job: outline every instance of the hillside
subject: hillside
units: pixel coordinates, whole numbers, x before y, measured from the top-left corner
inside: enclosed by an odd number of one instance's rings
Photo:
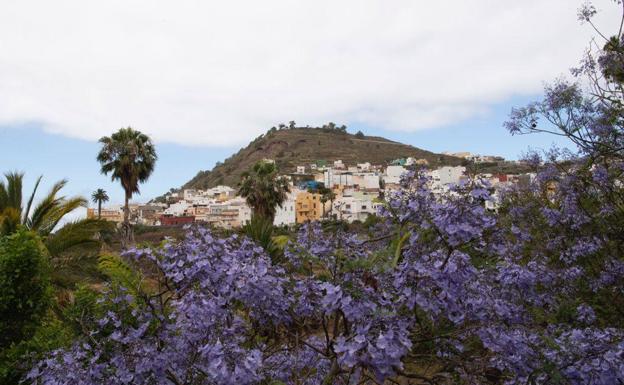
[[[458,165],[462,163],[462,159],[446,155],[437,154],[411,146],[389,140],[381,137],[357,135],[353,135],[336,129],[318,128],[290,128],[292,129],[272,130],[259,137],[220,164],[216,165],[211,171],[201,171],[181,188],[208,188],[223,184],[231,186],[237,185],[243,172],[247,170],[256,162],[265,158],[274,159],[281,173],[287,173],[294,172],[297,165],[308,165],[319,160],[330,162],[341,159],[346,165],[353,165],[357,163],[369,162],[373,164],[386,164],[397,158],[413,157],[417,159],[426,159],[430,166],[449,165]]]

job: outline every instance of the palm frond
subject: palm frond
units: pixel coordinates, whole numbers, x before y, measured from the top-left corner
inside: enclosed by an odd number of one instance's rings
[[[50,214],[60,203],[64,197],[57,197],[58,192],[64,187],[67,182],[66,180],[61,180],[53,185],[53,186],[46,196],[35,206],[32,214],[24,224],[30,229],[34,231],[39,231],[39,228],[43,226],[43,224],[50,221],[47,220]]]
[[[283,255],[283,250],[276,241],[273,236],[274,230],[272,219],[263,217],[261,216],[253,215],[250,222],[243,227],[243,232],[250,238],[259,244],[270,256],[273,262],[275,263],[279,261]]]
[[[80,207],[85,207],[87,203],[86,199],[81,197],[72,197],[74,198],[60,200],[54,209],[50,213],[46,219],[45,224],[38,230],[44,234],[49,234],[54,231],[57,226],[62,219],[67,215],[73,211]]]
[[[99,257],[98,264],[98,269],[104,274],[113,282],[130,290],[135,294],[141,291],[142,276],[135,270],[118,255],[112,254],[104,254]]]
[[[23,213],[23,216],[22,223],[26,223],[29,217],[30,212],[35,195],[39,185],[42,179],[42,176],[39,176],[36,182],[30,197],[27,204],[26,208]]]
[[[8,198],[8,194],[7,189],[3,181],[0,181],[0,212],[6,208],[7,206]]]
[[[7,181],[6,190],[6,207],[12,207],[17,209],[21,212],[22,197],[23,173],[15,172],[10,172],[5,174],[5,177]]]
[[[76,248],[86,248],[99,249],[101,242],[98,237],[98,234],[111,226],[110,222],[96,219],[84,219],[71,222],[66,224],[57,231],[47,237],[45,243],[51,256],[57,257]]]
[[[0,235],[7,235],[15,232],[20,224],[20,212],[15,208],[11,207],[7,207],[0,211]]]

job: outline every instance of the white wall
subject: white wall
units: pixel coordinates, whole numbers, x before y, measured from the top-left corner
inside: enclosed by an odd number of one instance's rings
[[[458,184],[462,175],[463,175],[465,171],[465,167],[460,166],[454,167],[448,166],[444,166],[436,170],[439,183],[443,185],[454,184]]]
[[[406,172],[407,170],[402,166],[392,165],[394,166],[388,166],[386,169],[383,179],[386,184],[390,183],[393,184],[397,184],[400,182],[400,178],[402,174]]]
[[[283,203],[281,208],[277,207],[276,213],[274,221],[274,225],[278,226],[281,225],[288,225],[296,223],[295,198],[295,194],[291,193],[288,196],[287,200]]]
[[[184,211],[189,207],[190,207],[188,203],[184,201],[180,201],[172,204],[165,210],[164,209],[164,214],[167,214],[176,216],[180,216],[184,215]]]

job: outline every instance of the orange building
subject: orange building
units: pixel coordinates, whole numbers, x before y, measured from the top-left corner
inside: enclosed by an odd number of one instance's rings
[[[323,213],[323,204],[321,201],[321,194],[306,192],[302,192],[297,195],[295,200],[296,220],[297,223],[303,223],[308,221],[321,220]]]

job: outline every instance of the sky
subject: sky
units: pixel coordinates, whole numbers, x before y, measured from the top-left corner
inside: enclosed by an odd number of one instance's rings
[[[576,12],[581,3],[573,0],[526,0],[519,2],[492,0],[452,0],[441,2],[354,0],[306,2],[290,0],[242,1],[172,1],[149,0],[96,2],[76,0],[41,1],[6,0],[0,9],[0,171],[19,170],[27,174],[27,184],[44,174],[44,189],[60,178],[69,179],[65,194],[89,196],[96,188],[105,188],[115,203],[122,202],[122,187],[100,174],[95,158],[98,148],[97,139],[127,125],[152,136],[159,154],[156,170],[136,201],[146,201],[186,182],[200,170],[209,169],[273,125],[294,120],[301,125],[321,125],[330,121],[347,125],[350,132],[378,135],[433,151],[466,151],[516,158],[528,148],[548,148],[556,138],[541,136],[512,137],[501,127],[512,107],[538,99],[545,82],[567,75],[579,59],[593,34],[590,28],[577,22]],[[611,0],[597,0],[598,24],[613,31],[619,20],[618,9]]]

